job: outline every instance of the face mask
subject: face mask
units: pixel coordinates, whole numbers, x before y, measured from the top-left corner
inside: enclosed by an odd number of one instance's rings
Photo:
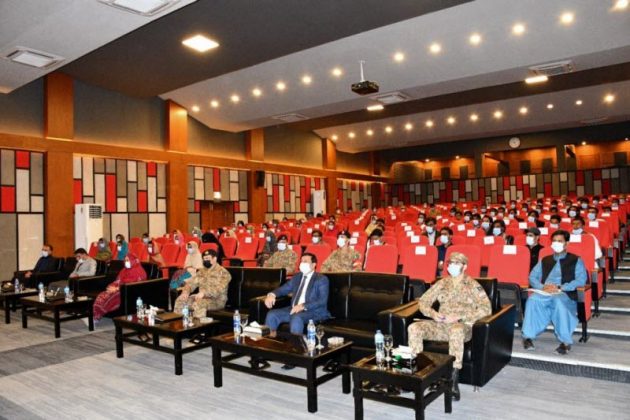
[[[494,236],[498,236],[502,233],[502,229],[499,227],[494,227],[492,231]]]
[[[560,224],[554,223],[550,223],[549,227],[550,226],[553,229],[558,229],[559,225]]]
[[[588,219],[592,220],[593,222],[596,218],[596,214],[594,213],[588,213]]]
[[[42,251],[41,254],[43,258],[44,256],[44,258],[48,257],[49,253],[46,251]]]
[[[484,230],[487,230],[488,229],[490,225],[489,222],[483,222],[482,221],[481,226]]]
[[[575,210],[570,210],[568,213],[568,214],[571,218],[576,217],[577,213]]]
[[[287,244],[283,242],[279,242],[277,245],[278,250],[282,251],[286,250],[287,246]]]
[[[449,264],[447,268],[447,270],[450,276],[452,277],[456,277],[460,275],[462,271],[462,266],[458,264]]]
[[[511,213],[511,214],[508,215],[508,218],[512,220],[513,219],[515,218],[515,215]]]
[[[430,234],[434,232],[434,227],[432,226],[426,226],[426,232]]]
[[[481,211],[481,213],[486,213],[486,209],[484,208],[482,208]]]
[[[187,251],[189,255],[192,255],[194,253],[194,249],[192,248],[187,248]]]
[[[125,263],[124,264],[127,269],[130,269],[131,267],[131,263],[129,261],[125,261]]]
[[[470,216],[464,216],[464,220],[465,222],[469,222],[470,220]]]
[[[510,206],[512,209],[516,208],[516,205],[515,204],[511,204]]]
[[[212,262],[208,260],[203,260],[203,266],[206,268],[211,268],[212,266]]]
[[[504,213],[498,213],[498,215],[497,215],[499,218],[503,218],[504,217]]]
[[[490,212],[490,216],[493,217],[497,216],[496,215],[496,212]]]
[[[344,247],[346,243],[346,239],[341,237],[337,239],[337,243],[338,247]]]
[[[564,244],[560,242],[552,242],[551,247],[555,253],[560,253],[564,251]]]
[[[117,246],[117,250],[120,251],[122,250],[122,246],[118,245],[120,246]]]
[[[475,219],[474,218],[472,222],[473,226],[478,226],[480,224],[479,220]]]
[[[329,225],[328,228],[329,230],[333,230],[335,226],[333,225]]]
[[[82,262],[82,258],[80,257],[76,257],[77,263],[81,263]]]
[[[528,219],[529,222],[532,223],[536,220],[536,218],[532,216],[529,216]]]
[[[374,245],[381,245],[381,241],[378,239],[374,239],[373,242]]]
[[[148,247],[147,249],[149,253],[153,253],[153,247]]]
[[[312,237],[312,242],[315,244],[319,243],[320,239],[319,237]]]
[[[424,222],[424,218],[419,218],[418,221],[419,224],[423,224]]]
[[[581,206],[582,209],[586,209],[588,206],[588,204],[586,203],[582,203]]]
[[[582,234],[583,230],[582,228],[576,228],[578,229],[573,229],[572,232],[573,234],[578,235]]]
[[[271,242],[271,236],[267,236],[266,239],[267,242]]]
[[[594,200],[593,203],[594,206],[598,205],[599,201],[598,200]]]
[[[526,236],[526,244],[529,246],[533,246],[535,243],[535,238],[530,236]]]
[[[197,233],[193,233],[193,237],[197,238],[198,236],[198,234]]]
[[[624,199],[620,199],[619,202],[620,204],[624,204],[626,200]]]
[[[99,242],[98,246],[101,248],[105,248],[105,243],[103,242]]]
[[[440,237],[440,241],[442,244],[446,244],[449,242],[449,238],[448,235],[441,235]]]
[[[453,216],[456,214],[454,212],[450,212],[450,215]]]
[[[180,242],[179,239],[175,239],[174,242],[175,244],[179,245]]]
[[[148,237],[144,237],[146,238],[143,238],[143,242],[146,244],[148,243],[150,239]]]
[[[299,264],[300,273],[301,271],[304,275],[309,273],[311,270],[311,266],[309,263],[303,262]]]

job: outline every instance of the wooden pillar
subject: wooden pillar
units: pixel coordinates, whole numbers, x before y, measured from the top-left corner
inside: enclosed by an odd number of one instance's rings
[[[474,156],[475,170],[475,177],[477,178],[481,178],[485,176],[484,171],[484,155],[485,155],[483,151],[479,152],[475,152]]]
[[[166,149],[170,151],[183,152],[187,152],[188,140],[188,114],[185,108],[178,104],[168,99],[165,104],[166,108]]]
[[[371,151],[370,154],[370,173],[373,175],[380,175],[381,172],[380,167],[380,155],[375,151]]]
[[[329,139],[322,139],[322,165],[323,169],[330,170],[337,170],[336,159],[336,146],[334,142]]]
[[[381,202],[383,193],[382,188],[383,184],[379,182],[375,182],[371,184],[372,208],[373,207],[380,207],[382,206]]]
[[[557,171],[563,171],[567,170],[567,154],[565,149],[565,145],[556,145],[556,151]]]
[[[337,206],[337,194],[338,190],[337,185],[337,176],[328,176],[326,179],[326,199],[327,197],[326,208],[327,214],[335,214]],[[343,206],[339,206],[343,210]]]
[[[248,221],[254,223],[261,223],[265,221],[265,215],[267,211],[267,196],[264,184],[265,182],[265,174],[263,170],[252,170],[248,172]],[[264,162],[264,129],[255,129],[247,132],[245,137],[246,145],[246,160]]]
[[[74,139],[74,113],[73,78],[62,73],[54,72],[47,75],[44,80],[44,137],[48,138],[63,139]]]
[[[247,132],[245,137],[246,147],[246,160],[253,161],[264,161],[264,129],[255,129]]]
[[[74,228],[73,209],[74,205],[73,188],[73,154],[69,152],[48,151],[46,154],[45,177],[45,241],[54,246],[54,254],[61,257],[72,255],[74,251]]]
[[[188,198],[187,194],[188,186],[188,170],[185,160],[181,159],[180,156],[174,153],[167,166],[167,230],[179,229],[183,232],[188,232]],[[188,114],[185,108],[172,101],[168,100],[165,105],[166,107],[166,150],[176,152],[186,152],[188,143]]]

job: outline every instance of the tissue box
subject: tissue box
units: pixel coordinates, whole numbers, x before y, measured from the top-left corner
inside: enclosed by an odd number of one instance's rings
[[[248,325],[243,329],[244,333],[257,334],[262,336],[266,336],[270,334],[270,329],[268,326],[264,325],[254,326]]]

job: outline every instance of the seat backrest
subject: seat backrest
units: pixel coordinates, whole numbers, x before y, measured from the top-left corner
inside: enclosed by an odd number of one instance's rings
[[[446,262],[449,261],[450,254],[454,252],[459,252],[465,255],[468,259],[468,265],[466,273],[472,277],[479,277],[481,270],[481,251],[479,247],[475,245],[465,244],[463,245],[453,245],[447,248],[444,261]]]
[[[148,256],[147,246],[141,241],[137,241],[135,242],[130,242],[129,245],[130,251],[135,255],[142,261],[148,261],[149,255]]]
[[[111,260],[107,266],[107,270],[106,271],[108,275],[111,275],[115,278],[120,271],[124,268],[124,260]],[[98,271],[98,266],[97,268],[97,273]],[[97,263],[98,265],[98,260]]]
[[[230,266],[226,268],[232,277],[228,286],[227,299],[225,308],[233,310],[242,308],[241,294],[241,290],[243,278],[243,267],[234,267]]]
[[[438,249],[434,246],[417,245],[413,246],[408,246],[405,250],[405,256],[403,265],[402,274],[407,275],[410,279],[417,280],[421,280],[427,283],[433,283],[436,277],[438,261]]]
[[[332,249],[327,244],[323,243],[319,245],[310,245],[306,247],[304,253],[311,253],[315,255],[318,261],[317,266],[318,268],[321,267],[324,262],[332,252]]]
[[[377,314],[382,311],[402,304],[407,303],[409,294],[409,280],[406,275],[359,272],[352,272],[350,275],[350,290],[348,304],[348,313],[347,318],[354,320],[377,321]]]
[[[229,258],[234,257],[235,255],[238,244],[238,240],[236,238],[223,236],[220,238],[220,242],[223,248],[226,257]]]
[[[243,272],[243,279],[241,287],[241,300],[240,298],[241,307],[248,307],[250,300],[256,297],[263,296],[270,292],[286,281],[286,270],[283,268],[263,268],[257,267],[255,268],[242,268]]]
[[[145,304],[155,306],[164,309],[168,309],[169,293],[169,279],[153,279],[133,283],[121,284],[120,289],[121,302],[120,309],[125,315],[136,313],[136,300],[140,296]]]
[[[334,236],[332,236],[328,235],[330,236],[325,236],[323,237],[323,241],[328,245],[329,245],[332,250],[336,250],[337,248],[337,238]]]
[[[147,275],[147,279],[155,279],[160,278],[161,271],[158,265],[154,263],[146,262],[141,262],[141,265],[145,271]]]
[[[341,272],[337,273],[324,273],[329,280],[329,290],[328,309],[334,319],[347,319],[348,315],[348,302],[350,289],[351,273],[347,272]]]
[[[164,265],[175,265],[179,256],[181,248],[180,246],[173,243],[167,242],[161,248],[160,253],[164,261]]]
[[[97,242],[92,242],[90,245],[88,253],[89,256],[93,258],[97,255],[98,251]]]
[[[490,263],[490,256],[491,250],[494,245],[503,245],[506,243],[502,237],[488,236],[483,236],[477,235],[471,243],[480,247],[481,255],[481,263],[482,267],[488,267]]]
[[[302,252],[302,248],[300,245],[296,244],[294,245],[290,245],[290,249],[294,251],[295,252],[297,257],[296,260],[295,268],[294,268],[293,272],[298,272],[299,270],[299,265],[301,261]],[[321,266],[323,263],[318,263],[318,266]],[[290,274],[292,273],[288,273],[286,274]]]
[[[213,250],[217,252],[218,252],[218,245],[215,243],[202,243],[200,246],[200,252],[202,253],[206,251],[207,250]]]
[[[249,236],[243,236],[239,242],[238,247],[236,252],[235,257],[242,259],[254,259],[256,256],[258,248],[258,241],[256,238]]]
[[[394,274],[397,272],[398,260],[398,252],[397,247],[390,245],[378,245],[376,246],[372,246],[367,250],[366,255],[365,271],[373,273],[387,273]]]
[[[490,261],[488,267],[488,277],[495,278],[501,283],[515,283],[522,287],[529,287],[529,274],[530,254],[529,250],[526,246],[518,245],[493,245],[490,250]]]

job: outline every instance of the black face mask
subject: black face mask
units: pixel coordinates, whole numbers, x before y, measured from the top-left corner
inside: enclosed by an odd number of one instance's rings
[[[211,268],[212,266],[212,265],[211,261],[205,260],[203,260],[203,264],[205,268]]]

